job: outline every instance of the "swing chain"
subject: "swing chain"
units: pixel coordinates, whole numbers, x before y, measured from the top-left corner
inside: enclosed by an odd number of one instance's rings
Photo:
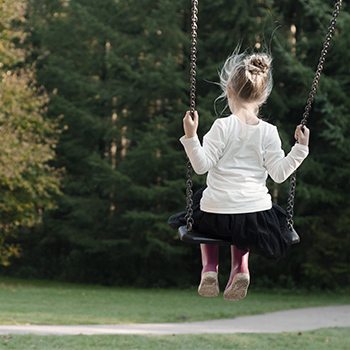
[[[295,188],[296,188],[296,171],[294,171],[291,176],[290,181],[289,195],[288,196],[286,212],[287,212],[287,225],[289,230],[293,232],[293,227],[294,223],[293,219],[294,211]]]
[[[314,98],[319,81],[324,65],[326,57],[334,31],[336,23],[340,10],[342,4],[342,0],[339,0],[335,5],[335,9],[332,15],[332,17],[326,38],[325,42],[324,42],[316,72],[311,89],[303,117],[301,124],[306,125]]]
[[[196,98],[196,71],[197,49],[196,47],[197,43],[197,38],[198,6],[198,0],[192,0],[192,6],[191,29],[191,38],[190,61],[190,113],[193,119],[195,110]],[[188,159],[187,166],[187,178],[186,185],[187,205],[186,209],[187,213],[185,217],[187,224],[187,229],[189,233],[192,229],[194,219],[192,218],[193,212],[193,208],[192,210],[193,202],[193,193],[192,186],[193,188],[193,183],[191,179],[192,175],[192,165]]]
[[[187,189],[186,187],[187,204],[186,209],[187,213],[185,216],[187,227],[189,233],[192,229],[193,223],[194,221],[192,217],[193,213],[193,208],[192,210],[193,202],[193,193],[192,186],[193,188],[193,183],[191,179],[192,173],[192,166],[189,160],[187,163],[187,179],[186,183]]]
[[[191,21],[192,19],[191,30],[191,38],[190,61],[190,111],[192,118],[195,110],[196,98],[196,72],[197,50],[197,38],[198,6],[198,0],[192,0],[192,16]]]
[[[307,124],[307,120],[309,116],[316,92],[321,74],[323,69],[326,57],[330,44],[330,42],[334,33],[335,26],[340,10],[342,4],[342,0],[339,0],[335,5],[335,9],[333,12],[332,16],[326,37],[320,57],[315,76],[311,88],[301,123],[304,127]],[[287,213],[287,225],[290,230],[293,230],[293,213],[295,195],[296,181],[296,171],[294,171],[290,179],[290,185],[289,194],[286,211]]]

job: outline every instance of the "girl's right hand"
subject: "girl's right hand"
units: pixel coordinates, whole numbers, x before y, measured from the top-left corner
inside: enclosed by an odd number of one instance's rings
[[[308,128],[306,126],[302,125],[298,125],[295,131],[295,138],[298,142],[299,144],[308,146],[309,142],[309,138],[310,132]]]
[[[187,139],[192,138],[196,136],[198,127],[199,120],[199,116],[197,111],[194,112],[194,114],[193,119],[192,119],[190,111],[187,111],[185,116],[183,119],[183,125],[186,137]]]

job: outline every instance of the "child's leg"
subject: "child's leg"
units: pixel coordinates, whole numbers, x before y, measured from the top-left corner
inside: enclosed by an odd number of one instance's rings
[[[201,248],[202,264],[203,268],[202,269],[201,280],[200,284],[198,288],[198,292],[201,296],[210,297],[215,297],[219,294],[218,277],[218,257],[219,249],[218,245],[206,244],[201,244],[200,247]]]
[[[231,246],[231,269],[230,278],[228,283],[225,289],[224,295],[224,299],[229,300],[238,300],[243,299],[246,295],[250,280],[248,265],[249,256],[249,252],[241,250],[234,246]]]

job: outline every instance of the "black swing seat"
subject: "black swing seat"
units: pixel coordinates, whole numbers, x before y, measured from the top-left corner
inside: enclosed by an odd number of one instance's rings
[[[192,229],[191,231],[188,231],[187,226],[180,226],[178,229],[178,233],[180,240],[186,243],[195,244],[205,243],[206,244],[232,245],[232,241],[231,241],[230,237],[221,237],[223,238],[211,237],[206,235],[202,235]]]
[[[180,240],[186,243],[193,244],[202,244],[200,243],[208,244],[229,245],[233,244],[230,238],[231,237],[223,237],[221,238],[204,235],[201,234],[193,230],[189,231],[188,232],[187,226],[180,226],[178,229],[178,233]],[[295,231],[293,227],[291,232],[292,238],[292,244],[296,244],[300,242],[300,238],[296,231]]]

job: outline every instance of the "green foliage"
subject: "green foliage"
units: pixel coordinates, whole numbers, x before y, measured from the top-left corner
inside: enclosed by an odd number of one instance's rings
[[[63,132],[58,145],[56,166],[66,169],[58,209],[44,216],[42,229],[32,232],[37,242],[33,248],[31,240],[23,238],[21,243],[26,247],[26,254],[22,261],[20,270],[36,275],[109,284],[170,285],[174,283],[171,277],[162,279],[164,268],[176,271],[183,256],[188,253],[188,248],[180,245],[165,221],[174,209],[183,208],[183,196],[178,196],[185,158],[177,142],[182,124],[177,122],[178,113],[185,108],[182,102],[187,74],[183,68],[185,64],[183,49],[188,40],[181,29],[181,4],[168,1],[146,2],[135,11],[135,2],[104,0],[99,2],[91,1],[29,1],[28,24],[33,49],[29,61],[37,62],[39,83],[45,86],[50,98],[48,113],[52,120],[60,119]],[[147,269],[154,271],[153,277],[146,278]],[[179,276],[179,281],[186,284],[186,278]],[[140,275],[137,267],[143,268],[144,272]],[[189,268],[184,270],[185,277],[189,272]],[[151,256],[159,253],[157,260]],[[23,261],[32,262],[22,266]],[[130,261],[135,261],[131,268]]]
[[[300,170],[298,193],[296,204],[296,221],[298,229],[305,241],[298,253],[298,261],[294,261],[299,270],[296,279],[300,282],[324,287],[329,285],[331,280],[334,285],[343,285],[349,282],[349,250],[350,235],[349,226],[346,225],[349,205],[348,191],[349,161],[349,136],[350,126],[349,122],[350,106],[347,96],[349,77],[343,73],[345,68],[339,62],[339,54],[342,54],[342,60],[349,60],[349,53],[340,48],[349,40],[346,28],[349,28],[350,22],[349,14],[344,8],[337,23],[337,35],[333,38],[310,118],[311,136],[310,156]],[[316,53],[322,49],[320,43],[323,42],[329,20],[310,11],[310,5],[302,2],[310,26],[304,26],[299,43],[296,44],[296,56],[303,65],[311,58],[310,63],[311,68],[316,66],[317,59]],[[332,8],[329,3],[313,7],[314,11],[324,11],[331,14]],[[306,41],[308,43],[307,52],[305,45]],[[315,53],[310,53],[313,48]]]
[[[35,84],[35,66],[29,67],[23,64],[26,54],[26,50],[18,47],[18,43],[23,42],[27,34],[20,29],[20,24],[24,22],[25,8],[25,1],[1,2],[0,39],[0,146],[1,150],[0,161],[0,264],[7,265],[10,257],[19,255],[19,248],[7,238],[15,236],[19,229],[31,227],[41,221],[43,210],[53,209],[55,205],[52,196],[59,193],[59,174],[48,164],[55,156],[54,148],[57,142],[56,124],[44,118],[45,107],[48,102],[48,97],[42,89],[38,89]]]
[[[31,52],[27,59],[30,64],[36,62],[39,84],[44,86],[49,95],[48,114],[51,120],[58,120],[63,131],[58,144],[55,166],[66,170],[62,184],[63,195],[56,210],[44,214],[42,226],[17,242],[24,246],[24,256],[8,272],[28,275],[98,283],[149,286],[187,285],[197,279],[200,268],[198,248],[181,244],[166,223],[167,216],[185,207],[185,171],[186,157],[177,139],[182,135],[182,117],[188,107],[190,4],[184,1],[151,0],[69,0],[29,0],[27,18]],[[349,180],[350,120],[348,63],[349,59],[350,18],[347,6],[343,5],[310,116],[311,140],[310,155],[299,170],[295,214],[295,226],[302,239],[301,244],[292,248],[287,258],[278,264],[273,264],[252,256],[252,270],[256,273],[258,285],[282,285],[288,288],[299,286],[334,287],[349,283]],[[240,2],[202,0],[199,5],[197,104],[200,115],[200,137],[205,133],[224,106],[213,101],[220,94],[219,87],[209,82],[217,82],[217,69],[238,44],[252,51],[269,50],[273,56],[275,88],[261,113],[263,118],[278,126],[286,153],[292,146],[294,129],[301,119],[331,16],[333,0],[297,1],[275,1],[271,0]],[[276,191],[278,203],[285,207],[289,184],[271,185],[271,189]],[[205,177],[194,176],[195,189],[205,184]],[[228,275],[228,261],[221,270],[224,277]]]

